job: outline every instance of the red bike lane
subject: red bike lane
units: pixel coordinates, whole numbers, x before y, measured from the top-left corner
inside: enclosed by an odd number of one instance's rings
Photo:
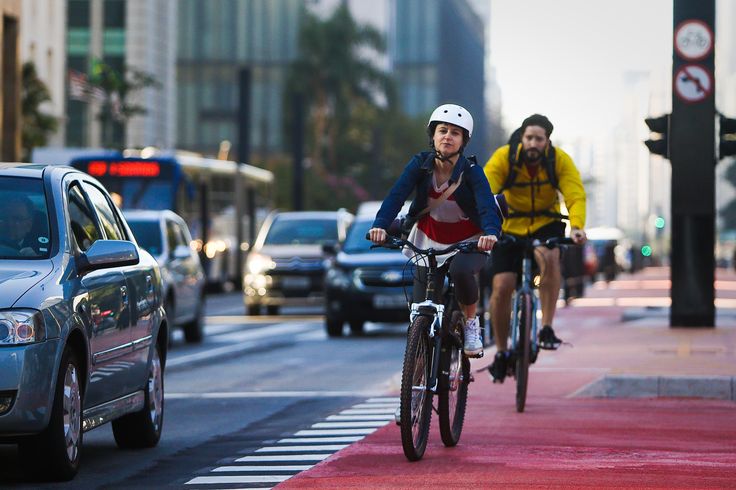
[[[422,460],[411,464],[403,456],[398,427],[392,423],[281,484],[277,488],[673,488],[736,488],[736,311],[720,316],[715,329],[672,329],[664,316],[647,315],[624,322],[622,318],[632,302],[621,298],[665,297],[661,269],[589,292],[588,303],[604,306],[573,306],[560,309],[556,322],[560,336],[573,343],[555,352],[543,352],[531,370],[526,412],[515,412],[513,379],[493,385],[485,372],[476,373],[470,389],[464,429],[457,448],[443,447],[434,413],[428,448]],[[726,306],[736,299],[736,276],[721,277],[718,296]],[[474,371],[490,363],[489,356],[473,362]],[[606,375],[614,389],[600,388]]]

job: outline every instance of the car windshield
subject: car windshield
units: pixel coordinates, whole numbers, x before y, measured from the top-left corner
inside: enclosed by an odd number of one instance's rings
[[[346,253],[350,254],[363,253],[396,253],[396,251],[394,250],[381,247],[371,248],[372,243],[368,240],[365,237],[371,227],[373,220],[355,220],[352,224],[348,231],[346,239],[341,249]]]
[[[159,256],[162,252],[162,239],[159,221],[139,221],[128,219],[127,221],[139,245],[154,256]]]
[[[49,257],[52,244],[49,225],[48,209],[41,179],[12,177],[0,177],[0,259],[40,259]]]
[[[323,218],[307,219],[297,219],[281,218],[277,217],[272,224],[265,239],[265,245],[303,245],[322,244],[328,242],[335,242],[338,240],[336,219]]]

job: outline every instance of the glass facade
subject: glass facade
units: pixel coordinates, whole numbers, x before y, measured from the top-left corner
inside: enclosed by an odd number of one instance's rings
[[[241,68],[251,68],[251,106],[250,139],[252,155],[285,151],[282,130],[284,86],[289,63],[297,57],[299,24],[304,7],[302,0],[218,0],[217,5],[199,0],[179,0],[179,17],[177,75],[179,115],[177,129],[177,147],[209,154],[216,153],[220,142],[225,139],[237,144],[239,96],[239,75]]]
[[[488,143],[484,91],[485,44],[482,23],[466,0],[392,0],[392,15],[390,27],[389,45],[392,67],[399,91],[399,100],[405,113],[416,116],[429,114],[440,103],[455,103],[466,107],[474,117],[474,133],[466,154],[477,154],[480,160],[485,160],[491,151]]]
[[[90,56],[91,30],[90,0],[68,0],[67,68],[85,74],[90,78],[93,61]],[[123,72],[125,64],[125,44],[126,0],[104,0],[103,5],[102,60],[119,73]],[[87,138],[89,119],[87,101],[70,99],[67,95],[68,116],[66,132],[67,146],[90,146]],[[112,130],[112,140],[119,146],[124,146],[124,130],[121,124],[114,124]]]

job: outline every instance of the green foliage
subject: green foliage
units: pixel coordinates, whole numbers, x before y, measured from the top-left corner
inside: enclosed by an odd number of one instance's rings
[[[38,77],[35,66],[32,62],[25,62],[22,67],[22,91],[21,95],[22,129],[21,139],[22,143],[22,160],[29,161],[33,148],[46,145],[50,134],[56,131],[59,123],[57,119],[41,111],[41,105],[52,100],[45,84]]]
[[[322,19],[306,11],[300,34],[300,56],[291,66],[286,96],[285,113],[286,134],[290,135],[288,128],[293,122],[291,96],[300,93],[305,103],[307,156],[304,174],[305,209],[334,209],[338,207],[355,208],[359,202],[371,199],[382,199],[410,156],[427,146],[423,123],[400,114],[395,104],[395,88],[391,78],[372,63],[365,53],[382,53],[386,48],[380,33],[373,28],[356,24],[345,4],[341,4],[328,19]],[[274,167],[278,179],[292,177],[291,165],[284,162]],[[291,208],[291,185],[282,199],[277,195],[277,206]]]
[[[127,67],[123,67],[123,74],[117,71],[107,64],[99,60],[95,60],[92,67],[90,81],[105,92],[105,100],[97,117],[102,123],[102,129],[103,146],[112,147],[124,145],[124,141],[119,140],[124,133],[123,129],[130,118],[139,115],[144,115],[148,112],[145,106],[134,104],[130,96],[141,90],[150,87],[159,89],[161,85],[153,76],[143,71]]]

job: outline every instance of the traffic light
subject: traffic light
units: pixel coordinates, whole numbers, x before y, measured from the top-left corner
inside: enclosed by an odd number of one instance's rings
[[[669,144],[668,135],[670,120],[670,115],[669,114],[657,117],[650,117],[645,119],[645,122],[652,133],[659,134],[659,137],[655,139],[649,139],[644,142],[652,154],[660,155],[665,158],[669,158]]]
[[[726,157],[736,155],[736,119],[732,119],[721,115],[719,117],[719,159],[722,159]]]

